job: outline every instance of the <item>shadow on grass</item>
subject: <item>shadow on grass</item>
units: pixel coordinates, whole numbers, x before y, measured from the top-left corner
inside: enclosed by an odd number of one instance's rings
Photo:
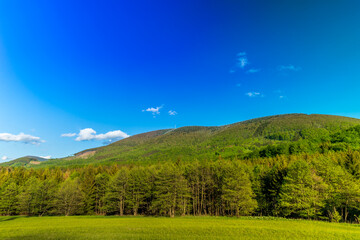
[[[19,218],[14,216],[12,217],[8,217],[0,218],[0,222],[2,222],[14,220],[17,218]]]

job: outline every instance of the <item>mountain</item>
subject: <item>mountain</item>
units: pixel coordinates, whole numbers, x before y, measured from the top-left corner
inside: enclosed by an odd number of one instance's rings
[[[39,165],[30,164],[35,167],[52,166],[72,166],[89,164],[132,163],[144,163],[162,161],[190,161],[194,159],[202,160],[233,159],[268,157],[284,154],[295,154],[305,152],[341,151],[350,148],[360,148],[360,127],[356,128],[360,123],[360,119],[338,116],[314,114],[287,114],[259,118],[222,126],[209,127],[197,126],[182,127],[177,129],[167,129],[138,134],[102,147],[84,150],[71,157],[41,161]],[[6,164],[21,160],[17,159]],[[28,162],[25,166],[31,166]]]
[[[16,167],[23,166],[28,167],[38,165],[43,162],[48,160],[50,160],[45,158],[34,156],[25,156],[20,158],[4,163],[0,164],[0,166],[9,166]]]

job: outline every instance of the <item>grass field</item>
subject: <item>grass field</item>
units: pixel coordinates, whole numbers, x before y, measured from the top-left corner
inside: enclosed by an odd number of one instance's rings
[[[357,225],[332,223],[313,221],[299,220],[291,220],[272,218],[237,218],[215,217],[180,217],[176,218],[134,217],[109,217],[87,216],[76,216],[74,217],[0,217],[0,239],[208,239],[259,239],[263,240],[270,239],[324,239],[328,240],[333,239],[360,239],[360,227]]]

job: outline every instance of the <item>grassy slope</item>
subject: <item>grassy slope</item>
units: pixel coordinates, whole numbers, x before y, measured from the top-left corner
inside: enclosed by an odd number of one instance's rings
[[[283,140],[282,142],[290,142],[295,141],[300,132],[305,129],[319,130],[320,129],[330,133],[356,125],[360,124],[360,119],[337,116],[324,115],[288,114],[286,115],[279,115],[255,119],[228,125],[217,127],[184,127],[176,129],[170,129],[154,131],[133,136],[103,147],[95,148],[96,154],[87,159],[75,158],[56,159],[44,162],[33,167],[56,166],[82,165],[91,163],[134,162],[148,162],[174,160],[186,160],[201,159],[212,160],[220,157],[227,158],[242,157],[251,152],[255,147],[259,147],[279,142],[271,137],[277,134],[286,132],[292,139]]]
[[[200,217],[159,218],[151,217],[114,217],[76,216],[74,217],[0,217],[0,239],[35,239],[39,240],[44,239],[208,239],[238,239],[261,240],[276,239],[280,240],[284,239],[295,239],[299,240],[306,239],[330,240],[334,239],[360,239],[360,229],[358,225],[343,224],[301,220],[290,220],[275,218],[271,219],[267,218],[252,218]]]
[[[33,156],[26,156],[1,164],[0,165],[0,166],[4,165],[5,166],[10,166],[14,167],[23,166],[28,167],[33,166],[32,162],[37,162],[37,163],[46,161],[49,160],[44,158]]]

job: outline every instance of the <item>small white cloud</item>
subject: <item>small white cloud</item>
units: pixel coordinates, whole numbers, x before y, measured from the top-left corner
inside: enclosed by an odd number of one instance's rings
[[[7,156],[4,156],[0,159],[4,161],[5,161],[9,159]]]
[[[116,140],[129,137],[130,135],[127,134],[119,130],[111,131],[108,132],[104,134],[96,134],[96,132],[94,129],[90,128],[86,128],[81,130],[80,131],[78,134],[74,133],[69,133],[61,134],[62,137],[73,137],[78,136],[74,139],[77,141],[99,140],[106,140],[109,142],[110,142],[115,139]]]
[[[34,144],[39,144],[45,142],[45,141],[40,139],[40,137],[38,137],[21,133],[17,135],[12,134],[8,133],[0,133],[0,141],[13,142],[18,142]]]
[[[52,157],[50,156],[39,156],[42,158],[46,159],[50,159]]]
[[[77,134],[77,138],[74,140],[79,141],[98,140],[105,140],[116,139],[125,138],[129,137],[129,135],[119,130],[111,131],[108,132],[104,134],[96,134],[96,131],[91,128],[88,128],[80,130],[79,134]]]
[[[244,94],[247,96],[250,97],[254,97],[263,96],[258,92],[249,92]]]
[[[61,134],[61,137],[72,137],[76,136],[76,133],[64,133],[66,134]]]
[[[177,115],[177,112],[172,110],[171,110],[167,112],[169,113],[168,114],[172,116]]]
[[[155,107],[157,108],[151,107],[144,110],[141,111],[143,112],[150,112],[154,115],[156,115],[160,114],[160,109],[164,106],[159,106],[161,107]]]
[[[252,68],[248,70],[247,73],[256,73],[260,71],[260,69],[258,69]]]
[[[240,69],[243,70],[251,63],[248,60],[247,53],[245,52],[240,52],[237,54],[236,63],[234,67],[230,69],[229,73],[235,73],[235,72]],[[260,71],[262,69],[252,68],[248,70],[247,69],[246,73],[256,73]]]
[[[249,64],[246,52],[241,52],[237,54],[237,62],[236,66],[240,68],[244,68],[245,66]]]
[[[298,66],[290,65],[280,65],[279,67],[278,65],[278,70],[281,71],[298,71],[302,70],[302,68]]]

